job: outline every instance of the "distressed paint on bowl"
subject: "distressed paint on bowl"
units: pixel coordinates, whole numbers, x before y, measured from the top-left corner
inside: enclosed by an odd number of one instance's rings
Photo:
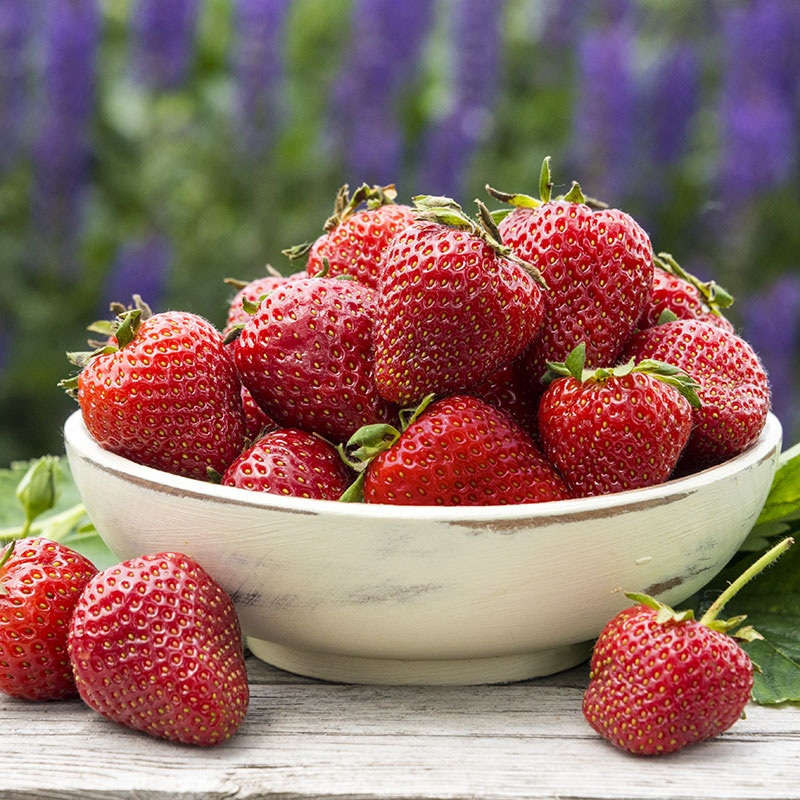
[[[65,442],[73,475],[89,514],[107,545],[122,560],[149,552],[177,550],[196,558],[233,596],[253,653],[275,665],[298,673],[337,681],[373,683],[485,683],[525,679],[562,670],[587,658],[590,643],[608,620],[628,603],[623,591],[644,591],[674,605],[709,582],[737,550],[757,518],[769,490],[781,444],[781,424],[771,415],[759,439],[747,452],[717,467],[663,485],[600,497],[527,505],[461,508],[401,507],[342,503],[276,496],[209,484],[156,471],[103,450],[90,438],[78,411],[65,424]]]

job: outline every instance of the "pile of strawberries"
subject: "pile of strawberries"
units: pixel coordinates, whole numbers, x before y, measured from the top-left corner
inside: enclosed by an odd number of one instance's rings
[[[351,197],[344,186],[321,235],[312,244],[285,251],[293,258],[306,258],[305,269],[289,276],[271,274],[238,287],[224,332],[192,313],[170,311],[152,315],[143,302],[119,311],[114,324],[93,326],[106,336],[95,353],[75,356],[82,372],[66,385],[76,394],[88,430],[102,447],[157,469],[252,490],[311,498],[448,506],[542,502],[646,487],[723,462],[747,448],[760,435],[770,404],[768,380],[757,356],[721,313],[732,300],[721,288],[688,275],[668,253],[654,255],[648,235],[629,215],[585,197],[576,182],[565,196],[553,197],[549,159],[544,160],[538,198],[486,189],[505,207],[492,213],[478,200],[476,220],[449,198],[419,196],[412,207],[396,203],[394,187],[360,187]]]

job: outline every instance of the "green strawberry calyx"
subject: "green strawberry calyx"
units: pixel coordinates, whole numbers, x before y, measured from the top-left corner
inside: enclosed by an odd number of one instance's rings
[[[383,423],[368,424],[358,429],[345,444],[339,444],[337,449],[343,461],[359,475],[354,482],[338,499],[343,502],[363,502],[363,484],[368,466],[377,455],[391,448],[407,428],[421,416],[436,396],[430,393],[415,407],[402,409],[398,415],[400,425],[399,429],[391,424]]]
[[[0,553],[0,571],[2,569],[12,556],[15,546],[15,541],[11,540],[2,553]],[[0,580],[0,596],[7,596],[10,594],[1,579]]]
[[[670,253],[661,251],[654,258],[654,264],[666,272],[688,282],[698,293],[702,301],[714,315],[722,317],[721,309],[730,307],[734,301],[734,297],[723,287],[712,281],[704,282],[692,274],[683,269]]]
[[[732,635],[736,640],[751,641],[764,638],[750,625],[741,627],[747,615],[738,615],[725,620],[717,618],[723,608],[738,592],[743,586],[755,577],[787,550],[794,542],[793,537],[787,537],[766,552],[752,564],[720,594],[698,621],[702,625],[716,631]],[[656,621],[662,624],[677,624],[696,619],[692,609],[677,611],[660,601],[646,594],[631,592],[626,592],[625,596],[636,603],[646,605],[656,611]]]
[[[553,183],[550,163],[552,157],[546,156],[543,160],[539,180],[539,198],[521,193],[509,193],[498,190],[486,184],[485,189],[490,196],[512,207],[491,212],[493,219],[497,222],[516,208],[538,208],[554,199],[587,205],[593,209],[601,209],[608,208],[608,204],[595,198],[588,197],[584,194],[580,185],[577,181],[573,181],[569,190],[564,194],[558,195],[553,199]]]
[[[564,362],[546,362],[548,368],[542,379],[544,383],[548,384],[562,377],[571,377],[580,383],[603,383],[613,378],[618,378],[637,372],[649,374],[666,384],[674,388],[695,408],[702,406],[697,391],[701,386],[684,371],[674,365],[652,359],[645,359],[637,363],[633,359],[623,364],[612,367],[591,369],[585,368],[586,350],[585,342],[581,342],[573,349]]]
[[[417,211],[417,218],[465,231],[483,241],[499,256],[520,266],[541,286],[546,289],[547,285],[540,271],[532,264],[518,257],[511,248],[504,244],[496,223],[491,213],[482,201],[475,199],[478,210],[477,219],[472,219],[454,199],[442,196],[417,195],[412,200]]]
[[[384,186],[374,185],[370,186],[364,182],[351,196],[349,192],[349,185],[345,184],[340,187],[335,197],[333,213],[326,220],[323,226],[324,232],[329,233],[346,221],[355,214],[363,203],[370,209],[378,208],[385,205],[393,204],[397,197],[397,191],[394,183]],[[293,260],[306,256],[315,242],[305,242],[282,250],[282,254]]]

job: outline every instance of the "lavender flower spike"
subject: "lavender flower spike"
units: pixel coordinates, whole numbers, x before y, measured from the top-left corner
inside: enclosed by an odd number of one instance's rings
[[[0,138],[0,173],[7,171],[21,150],[22,138],[25,75],[27,68],[26,53],[31,26],[31,8],[29,0],[0,0],[0,52],[2,59],[0,66]]]

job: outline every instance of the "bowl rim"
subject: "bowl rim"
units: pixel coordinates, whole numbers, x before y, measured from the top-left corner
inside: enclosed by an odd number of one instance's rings
[[[747,450],[723,463],[693,474],[652,486],[599,496],[525,504],[466,506],[397,505],[354,503],[263,493],[210,483],[162,471],[140,464],[100,447],[88,432],[79,409],[71,414],[64,423],[63,433],[69,461],[75,458],[92,463],[107,473],[157,492],[267,510],[313,515],[321,514],[387,520],[411,520],[420,519],[447,522],[512,520],[522,518],[576,518],[648,508],[678,501],[704,487],[761,463],[779,454],[782,442],[782,427],[777,417],[770,412],[758,438]]]

